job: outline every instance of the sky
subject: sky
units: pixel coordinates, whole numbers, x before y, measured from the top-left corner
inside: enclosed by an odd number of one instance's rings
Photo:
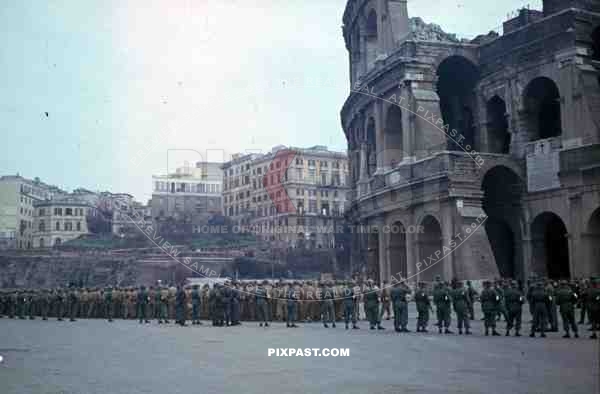
[[[0,175],[19,174],[71,190],[78,187],[131,193],[142,203],[151,197],[151,175],[172,172],[176,166],[201,160],[224,161],[234,152],[266,152],[278,144],[302,147],[325,145],[338,151],[347,147],[338,115],[349,90],[348,61],[341,28],[346,0],[95,0],[4,0],[0,6],[1,45],[0,53],[0,129]],[[501,6],[479,0],[408,0],[409,14],[440,25],[444,30],[468,38],[494,30],[501,32],[500,26],[510,13],[524,6],[541,9],[541,0],[504,0]]]

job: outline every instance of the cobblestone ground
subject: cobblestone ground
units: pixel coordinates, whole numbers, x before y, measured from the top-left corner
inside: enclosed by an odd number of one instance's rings
[[[140,325],[133,321],[116,321],[112,324],[99,320],[82,320],[75,322],[0,319],[0,354],[5,359],[0,365],[0,393],[162,393],[467,393],[570,393],[600,393],[599,362],[599,342],[588,339],[587,327],[582,327],[582,339],[561,339],[562,333],[551,333],[547,339],[523,337],[484,337],[482,323],[477,319],[473,324],[474,336],[426,334],[398,334],[392,331],[392,321],[384,321],[385,331],[369,331],[366,322],[360,322],[361,330],[345,330],[342,323],[335,329],[325,329],[318,323],[302,324],[298,329],[286,329],[284,323],[276,323],[265,330],[252,321],[232,328],[214,328],[207,324],[197,327],[160,326],[156,324]],[[267,357],[268,348],[349,348],[351,357]],[[414,330],[415,320],[412,310],[409,329]]]

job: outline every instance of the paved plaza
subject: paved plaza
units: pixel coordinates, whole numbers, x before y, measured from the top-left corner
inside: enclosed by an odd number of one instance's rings
[[[426,334],[396,334],[391,321],[384,321],[385,331],[370,331],[366,322],[360,322],[361,330],[345,330],[342,323],[335,329],[326,329],[316,323],[307,323],[296,329],[287,329],[282,322],[265,329],[250,321],[238,327],[216,328],[209,325],[184,327],[139,324],[134,321],[81,320],[74,322],[12,320],[0,319],[0,354],[5,359],[0,366],[0,392],[4,394],[49,393],[231,393],[521,393],[585,393],[599,393],[599,341],[588,340],[587,328],[582,328],[582,339],[561,339],[562,333],[551,333],[547,339],[523,337],[483,337],[481,320],[474,321],[474,336]],[[349,348],[351,357],[267,357],[268,348]],[[414,329],[414,309],[411,314],[410,328]]]

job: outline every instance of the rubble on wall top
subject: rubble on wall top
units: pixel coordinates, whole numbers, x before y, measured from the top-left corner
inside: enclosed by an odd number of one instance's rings
[[[436,24],[432,23],[428,24],[423,21],[420,17],[412,17],[409,21],[412,34],[414,40],[421,41],[432,41],[451,42],[455,43],[462,42],[455,36],[457,35],[444,32],[440,26]]]

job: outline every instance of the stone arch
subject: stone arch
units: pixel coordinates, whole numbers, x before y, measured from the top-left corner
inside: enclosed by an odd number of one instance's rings
[[[396,280],[400,280],[400,278],[407,278],[408,274],[406,229],[401,221],[397,221],[389,226],[389,238],[388,248],[391,274]]]
[[[592,59],[598,61],[600,61],[600,25],[593,30],[591,35],[592,43]]]
[[[454,140],[448,138],[448,150],[461,150],[468,145],[473,149],[477,148],[475,144],[475,129],[476,99],[474,90],[479,79],[479,71],[476,65],[464,56],[453,55],[444,59],[437,67],[438,80],[437,85],[437,91],[440,101],[440,111],[445,125],[449,125],[450,130],[456,129],[458,133]]]
[[[375,9],[371,9],[367,15],[365,26],[365,39],[366,49],[367,69],[369,69],[373,66],[375,61],[377,57],[378,47],[378,17],[377,13]]]
[[[505,278],[523,278],[522,261],[520,257],[522,253],[520,240],[522,239],[521,226],[522,216],[521,201],[525,188],[523,181],[514,171],[507,167],[499,165],[491,168],[484,175],[481,187],[484,194],[482,204],[483,209],[487,217],[484,227],[500,275]]]
[[[596,275],[600,274],[600,208],[597,208],[591,215],[588,221],[586,231],[584,238],[586,246],[587,261],[587,265],[590,275]]]
[[[551,79],[547,77],[537,77],[529,82],[523,93],[524,117],[525,123],[530,141],[560,136],[562,133],[561,116],[560,93],[557,84]]]
[[[506,111],[506,102],[496,94],[486,103],[487,125],[487,151],[491,153],[501,153],[508,154],[509,152],[511,136],[508,130],[508,115]]]
[[[541,276],[553,279],[566,279],[570,278],[570,271],[568,241],[567,237],[568,233],[564,222],[559,215],[549,211],[538,214],[531,224],[532,250],[532,271]]]
[[[443,238],[441,224],[433,215],[427,215],[419,222],[422,230],[418,235],[418,260],[416,264],[416,270],[419,280],[428,281],[433,281],[438,275],[443,279],[444,273],[443,265],[445,260],[440,260],[443,255]]]
[[[384,139],[383,155],[384,167],[389,168],[393,168],[403,160],[403,135],[402,112],[401,108],[397,105],[391,105],[387,108],[385,120]]]

